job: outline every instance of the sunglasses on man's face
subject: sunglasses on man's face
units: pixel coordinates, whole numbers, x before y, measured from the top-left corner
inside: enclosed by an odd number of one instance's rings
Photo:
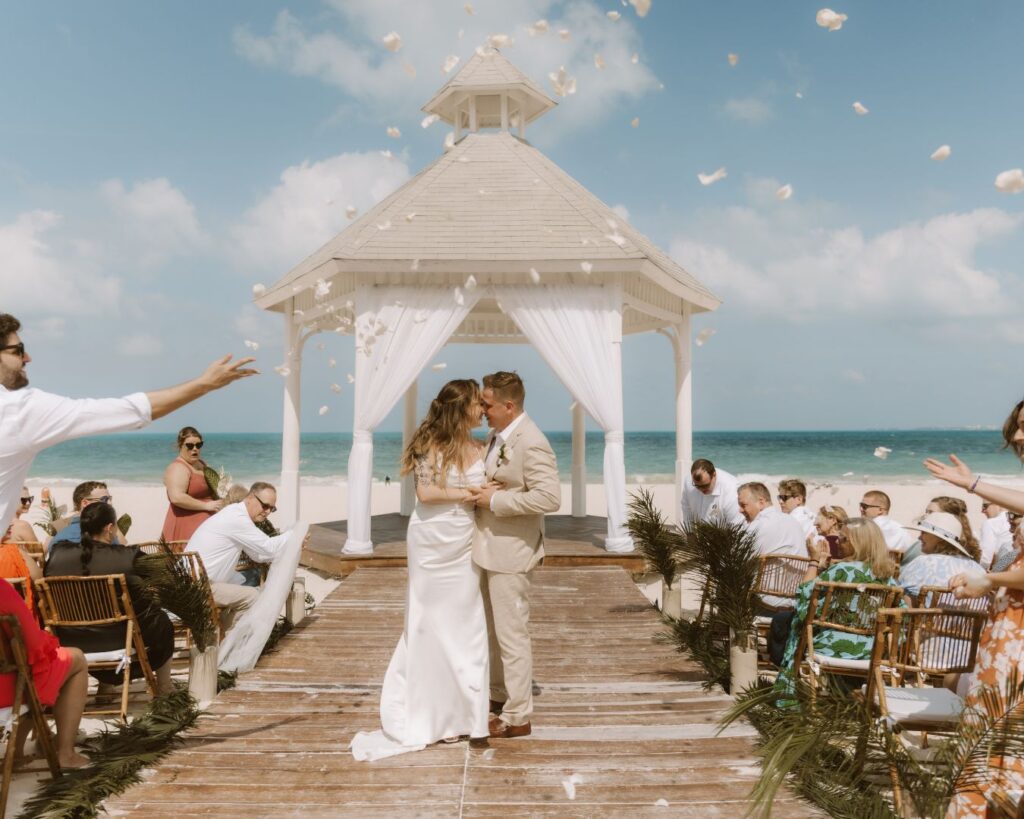
[[[26,354],[25,344],[22,342],[19,343],[0,347],[0,352],[9,351],[22,358],[24,358]]]
[[[111,495],[105,495],[97,498],[88,498],[89,501],[93,503],[109,503],[113,500]]]
[[[259,497],[254,495],[254,497],[261,506],[264,512],[268,514],[276,513],[277,507],[273,505],[263,502]]]
[[[26,497],[21,497],[20,500],[22,505],[29,505],[34,501],[34,496],[28,496]]]
[[[796,496],[780,494],[777,497],[780,502],[785,502],[794,497]]]
[[[190,451],[197,450],[201,450],[203,446],[203,442],[201,441],[197,443],[187,442],[184,445],[185,448]]]
[[[867,504],[863,502],[859,504],[860,511],[864,512],[871,508],[876,508],[880,509],[883,508],[879,505],[873,504]]]

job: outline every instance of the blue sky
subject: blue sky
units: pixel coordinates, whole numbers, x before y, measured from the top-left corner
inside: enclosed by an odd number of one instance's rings
[[[191,423],[208,430],[275,430],[280,424],[282,383],[272,368],[282,360],[280,321],[248,306],[253,282],[271,283],[346,224],[344,206],[367,207],[441,154],[442,124],[421,129],[419,108],[445,80],[439,67],[449,53],[466,59],[488,33],[508,33],[516,41],[504,53],[550,91],[546,75],[564,64],[580,89],[530,128],[530,140],[716,291],[725,304],[694,323],[717,333],[695,352],[695,424],[701,429],[824,429],[992,424],[1018,399],[1024,327],[1018,320],[1024,240],[1024,197],[995,190],[995,175],[1024,165],[1022,4],[1015,2],[859,2],[835,7],[849,18],[839,32],[815,24],[816,3],[655,1],[643,20],[618,0],[476,0],[472,16],[456,0],[321,0],[293,2],[8,4],[0,40],[4,116],[0,124],[0,308],[23,318],[34,385],[72,395],[101,395],[162,386],[194,374],[221,351],[244,352],[243,339],[259,340],[262,375],[160,423],[160,430]],[[452,346],[437,356],[449,366],[420,380],[424,403],[445,378],[516,367],[528,382],[528,410],[548,429],[567,429],[569,396],[529,347]],[[670,429],[674,378],[668,341],[650,335],[626,338],[624,364],[627,429]],[[303,398],[305,430],[348,430],[351,424],[352,341],[330,335],[323,351],[308,347]],[[403,35],[403,51],[391,55],[378,40],[391,29]],[[729,176],[706,188],[695,177],[722,166]],[[543,17],[549,33],[531,38],[525,27]],[[928,159],[944,143],[953,149],[946,162]],[[774,195],[783,183],[795,191],[787,202]],[[397,412],[382,427],[398,428]]]

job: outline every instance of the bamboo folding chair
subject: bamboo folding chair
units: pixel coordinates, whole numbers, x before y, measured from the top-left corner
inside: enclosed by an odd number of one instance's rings
[[[949,733],[956,731],[963,709],[963,699],[940,684],[945,675],[969,673],[973,670],[981,632],[988,618],[985,612],[937,608],[881,608],[878,613],[870,673],[866,688],[866,699],[870,713],[886,721],[896,733],[907,730],[935,733]],[[889,764],[897,812],[902,815],[902,787],[896,765]]]
[[[211,585],[201,557],[199,553],[186,551],[176,556],[188,570],[193,579],[203,586],[208,598],[214,624],[215,632],[220,636],[220,625],[219,610],[214,598]],[[186,647],[191,646],[191,633],[177,617],[171,617],[176,633],[184,633]]]
[[[814,646],[814,637],[817,632],[827,630],[871,638],[875,636],[878,610],[891,607],[897,599],[903,595],[903,589],[885,584],[864,584],[816,581],[812,590],[806,618],[795,655],[794,668],[797,674],[810,682],[812,693],[816,691],[823,673],[868,678],[870,674],[870,659],[848,659],[817,652]]]
[[[28,591],[30,586],[30,582],[29,578],[21,577],[15,577],[13,578],[4,578],[18,593],[22,599],[31,610],[30,599]]]
[[[87,712],[91,715],[117,715],[125,723],[127,718],[131,665],[133,661],[139,662],[151,695],[156,696],[156,678],[151,667],[123,574],[110,575],[51,577],[36,580],[39,608],[44,623],[50,630],[121,624],[125,626],[124,647],[112,651],[85,653],[88,669],[113,670],[123,677],[120,707],[115,710],[100,708]]]
[[[60,776],[61,770],[49,728],[36,692],[18,619],[13,615],[0,615],[0,674],[15,674],[14,697],[12,706],[0,709],[0,722],[9,725],[6,751],[4,755],[2,785],[0,789],[0,815],[5,816],[16,750],[16,740],[21,719],[27,714],[31,717],[37,738],[37,743],[46,759],[53,778]]]
[[[163,546],[165,545],[170,548],[172,552],[179,553],[183,552],[189,541],[179,540],[177,541],[149,541],[133,544],[142,552],[146,554],[159,554],[163,552]]]
[[[795,602],[797,588],[803,580],[809,565],[814,562],[811,558],[797,555],[770,555],[760,555],[758,571],[754,586],[750,593],[757,608],[779,611],[793,607],[774,605],[764,600],[766,596],[786,599]],[[754,616],[758,639],[759,666],[766,669],[773,667],[767,657],[767,646],[772,617],[764,614]]]
[[[921,586],[916,597],[915,607],[924,608],[937,608],[973,611],[988,614],[995,596],[991,594],[976,598],[958,598],[948,587],[930,586]]]

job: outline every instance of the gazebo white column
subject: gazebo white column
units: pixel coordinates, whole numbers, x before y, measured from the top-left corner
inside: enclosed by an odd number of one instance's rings
[[[675,478],[676,498],[680,499],[685,479],[693,460],[692,441],[693,428],[692,419],[692,384],[691,307],[688,302],[684,307],[683,318],[670,331],[664,333],[670,340],[673,347],[676,381],[676,451]],[[680,510],[679,504],[675,503],[675,513],[678,521]]]
[[[585,433],[586,425],[584,408],[578,400],[572,404],[572,465],[571,474],[572,496],[571,515],[578,518],[586,517],[587,496],[586,463],[585,457],[586,447]]]
[[[301,423],[301,363],[302,357],[301,324],[294,318],[294,299],[290,299],[289,304],[285,312],[285,365],[289,368],[285,381],[282,434],[282,470],[278,496],[278,504],[282,526],[289,527],[299,519],[300,511],[299,475]]]
[[[414,380],[405,394],[403,426],[403,453],[408,445],[416,429],[418,381]],[[411,515],[416,500],[414,475],[410,473],[402,478],[401,490],[400,513],[405,516]]]

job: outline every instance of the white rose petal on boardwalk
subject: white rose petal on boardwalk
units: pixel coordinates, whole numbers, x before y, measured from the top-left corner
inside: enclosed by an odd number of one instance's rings
[[[669,803],[665,798],[660,798],[654,803],[656,807],[669,807]]]
[[[442,362],[432,365],[431,369],[434,371],[441,371],[447,368],[447,364]]]
[[[936,161],[943,161],[949,158],[951,154],[951,147],[947,144],[945,144],[936,149],[930,156],[930,159]]]
[[[391,229],[392,225],[391,220],[386,220],[382,223],[378,223],[376,226],[379,231],[386,231]]]
[[[703,346],[717,331],[712,328],[705,328],[698,333],[695,339],[696,346]]]
[[[331,391],[336,394],[340,394],[342,390],[341,384],[333,383],[329,386]]]
[[[995,188],[1001,192],[1015,194],[1024,191],[1024,171],[1020,168],[1016,168],[999,173],[995,180]]]
[[[869,109],[865,106],[859,101],[855,101],[852,105],[853,108],[856,113],[861,116],[869,114]]]
[[[739,55],[735,53],[729,53],[727,57],[730,66],[734,67],[738,64],[739,60]]]
[[[776,198],[780,201],[784,201],[790,199],[793,193],[792,185],[787,184],[780,187],[776,192]]]
[[[642,18],[647,15],[651,7],[651,0],[629,0],[630,5],[634,7],[637,15]]]
[[[576,787],[584,783],[584,779],[578,774],[573,774],[562,781],[562,785],[569,800],[575,800],[576,796]]]
[[[426,129],[439,120],[439,115],[435,114],[430,114],[422,120],[420,124],[422,128]]]
[[[392,52],[396,52],[400,50],[402,46],[402,38],[397,32],[393,31],[384,36],[381,41],[388,50]]]
[[[346,218],[350,220],[354,218],[358,213],[358,208],[352,205],[348,205],[345,210]]]
[[[255,341],[246,339],[243,343],[248,348],[256,352],[259,348],[259,343]]]
[[[619,20],[621,18],[621,14],[616,10],[606,12],[607,17],[614,22]]]
[[[458,65],[460,58],[456,55],[448,55],[443,62],[441,69],[443,73],[448,74]]]
[[[318,413],[321,417],[329,413],[329,407],[326,405],[324,405],[319,408]]]
[[[406,221],[411,223],[417,215],[417,213],[415,212],[411,212],[405,215],[405,217]]]
[[[848,18],[847,14],[837,12],[828,8],[821,8],[816,15],[816,21],[819,26],[826,29],[831,32],[840,30],[845,22]]]
[[[496,753],[496,749],[490,748],[483,753],[482,758],[488,761],[494,759]]]
[[[585,274],[589,275],[592,273],[593,267],[592,263],[583,260],[580,264],[581,269]]]
[[[531,37],[542,35],[548,32],[549,28],[549,22],[545,19],[540,19],[528,27],[528,32]]]
[[[727,177],[727,172],[725,167],[723,166],[714,171],[713,173],[709,174],[698,173],[697,177],[701,185],[708,186],[718,181]]]
[[[541,280],[541,277],[539,273],[536,269],[531,267],[529,270],[529,274],[531,281],[535,284],[539,284]]]
[[[892,449],[882,446],[878,446],[874,451],[873,456],[883,460],[887,458],[892,451]]]
[[[261,283],[257,283],[252,286],[252,293],[255,298],[259,298],[266,294],[266,287]]]
[[[564,66],[561,66],[558,72],[553,72],[549,74],[549,78],[552,84],[554,91],[558,96],[563,97],[576,93],[576,79],[568,75]]]
[[[399,128],[394,126],[388,126],[386,130],[387,136],[391,138],[396,138],[396,139],[401,137],[401,132]]]

